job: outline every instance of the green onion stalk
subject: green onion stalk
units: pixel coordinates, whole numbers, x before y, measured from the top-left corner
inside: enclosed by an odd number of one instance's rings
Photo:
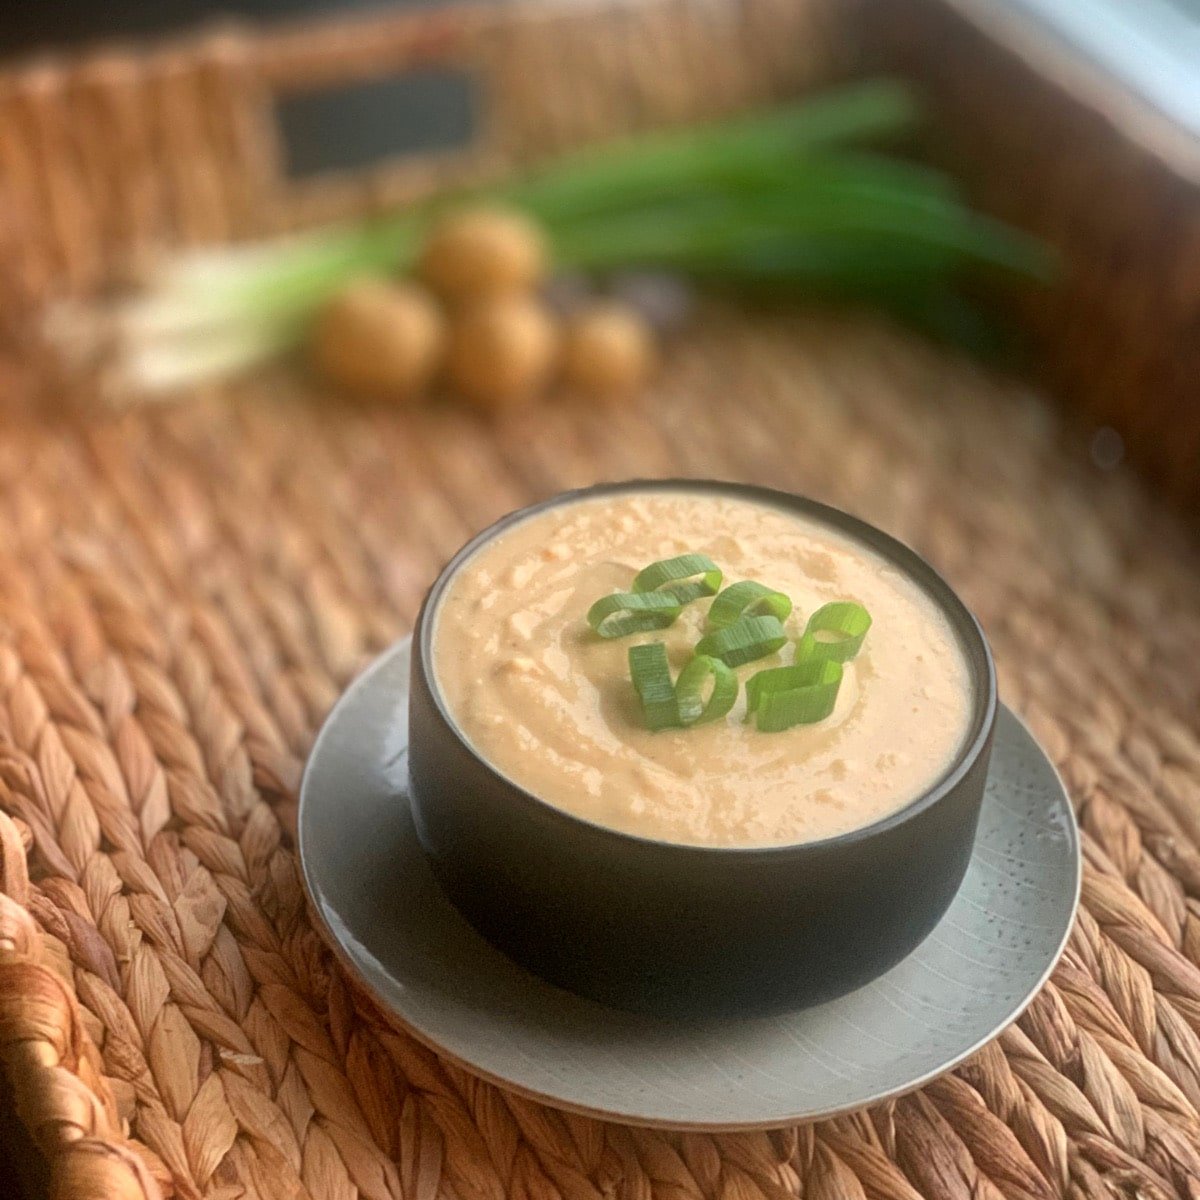
[[[783,107],[706,126],[656,133],[575,153],[518,179],[439,197],[383,218],[252,245],[178,254],[157,265],[138,294],[93,306],[55,309],[45,325],[50,340],[76,359],[115,359],[123,387],[136,393],[166,393],[181,386],[236,374],[294,346],[329,295],[358,274],[401,273],[411,267],[430,222],[448,208],[470,203],[493,203],[521,209],[542,224],[557,268],[597,275],[624,268],[653,268],[715,285],[785,294],[867,300],[919,323],[963,326],[955,285],[967,267],[984,267],[1041,279],[1049,272],[1045,249],[1033,239],[970,210],[950,178],[930,168],[882,156],[868,146],[911,129],[919,116],[911,94],[898,83],[879,81],[850,86]]]

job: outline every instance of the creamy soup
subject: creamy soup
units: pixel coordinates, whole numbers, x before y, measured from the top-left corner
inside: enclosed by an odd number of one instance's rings
[[[484,544],[455,572],[434,615],[434,672],[450,712],[469,742],[502,774],[550,804],[597,823],[646,837],[690,844],[746,847],[804,842],[865,826],[911,802],[947,771],[967,737],[972,689],[963,650],[943,613],[915,582],[871,549],[824,524],[768,505],[701,492],[649,491],[614,494],[557,506],[525,519]],[[789,595],[796,606],[785,624],[791,640],[781,652],[737,668],[742,687],[734,710],[716,722],[654,732],[646,728],[628,673],[629,646],[661,639],[677,674],[704,633],[710,599],[693,600],[670,628],[605,641],[586,624],[588,608],[603,594],[629,590],[635,574],[650,562],[689,552],[705,552],[724,571],[724,584],[753,579]],[[793,643],[811,612],[831,600],[857,600],[874,620],[859,654],[848,663],[833,712],[821,722],[768,733],[745,721],[744,681],[760,669],[792,662]]]

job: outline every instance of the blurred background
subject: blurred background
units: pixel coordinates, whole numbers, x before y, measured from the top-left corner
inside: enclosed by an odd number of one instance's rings
[[[1113,0],[992,0],[978,6],[1030,17],[1033,35],[1056,36],[1133,87],[1191,130],[1200,132],[1200,89],[1196,64],[1200,55],[1200,0],[1144,0],[1136,5]],[[110,4],[91,0],[63,0],[53,5],[10,5],[0,32],[0,45],[7,56],[59,47],[79,46],[114,37],[160,36],[220,19],[272,20],[314,14],[437,5],[448,0],[353,0],[168,0],[114,0]]]
[[[380,389],[322,358],[319,313],[354,275],[411,268],[423,252],[413,200],[482,179],[494,181],[569,150],[658,125],[674,128],[859,80],[898,80],[906,95],[850,99],[830,111],[854,127],[830,136],[824,181],[764,180],[765,153],[755,166],[758,209],[729,190],[729,146],[714,148],[701,176],[659,180],[660,220],[689,245],[649,253],[611,220],[600,229],[540,190],[515,197],[547,244],[551,315],[566,320],[598,298],[633,306],[647,363],[686,306],[664,299],[661,278],[607,295],[613,274],[647,267],[676,284],[863,302],[988,361],[1034,370],[1081,411],[1099,462],[1131,457],[1175,495],[1195,499],[1192,416],[1182,443],[1163,439],[1164,414],[1182,406],[1197,339],[1188,335],[1197,298],[1186,248],[1194,238],[1200,96],[1200,5],[1194,0],[1085,0],[810,0],[802,4],[572,0],[526,4],[384,4],[362,0],[125,0],[105,5],[73,0],[51,6],[13,6],[4,19],[0,47],[10,67],[7,214],[9,309],[45,315],[14,336],[49,341],[52,360],[120,380],[126,398],[240,374],[286,350],[308,347],[340,392]],[[195,300],[216,261],[242,292],[275,290],[299,260],[189,257],[190,247],[246,244],[276,232],[402,214],[373,250],[323,247],[325,278],[306,276],[307,296],[248,316],[243,305],[212,338],[191,336],[212,319]],[[616,338],[610,325],[556,345],[569,384],[579,382],[571,365]],[[608,210],[624,218],[646,199],[630,191],[630,163],[605,174]],[[387,320],[388,296],[333,315],[338,337]],[[926,165],[925,176],[870,173],[859,147]],[[695,203],[715,171],[725,171],[723,231]],[[457,321],[428,358],[438,380],[465,376],[454,367]],[[823,187],[826,208],[783,230],[780,213],[806,211]],[[90,303],[137,278],[124,306]],[[816,231],[835,212],[854,229]],[[353,266],[326,270],[331,253],[355,258]],[[137,334],[117,354],[112,328]],[[54,304],[66,294],[84,309]],[[675,217],[690,204],[684,233]]]

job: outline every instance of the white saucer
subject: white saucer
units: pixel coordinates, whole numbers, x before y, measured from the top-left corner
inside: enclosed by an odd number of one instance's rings
[[[964,884],[940,925],[911,956],[873,983],[835,1002],[782,1016],[697,1025],[660,1022],[603,1008],[544,983],[515,966],[476,934],[442,896],[424,861],[405,798],[409,640],[388,650],[340,699],[317,739],[301,785],[298,849],[316,918],[340,961],[402,1026],[441,1055],[499,1085],[564,1109],[624,1122],[678,1128],[732,1129],[779,1126],[855,1109],[915,1088],[964,1059],[1014,1020],[1049,975],[1066,941],[1078,900],[1081,870],[1077,826],[1061,782],[1048,759],[1018,718],[1001,710],[975,851]]]

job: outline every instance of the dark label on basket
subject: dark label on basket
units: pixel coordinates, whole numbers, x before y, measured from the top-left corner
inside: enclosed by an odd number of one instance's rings
[[[476,97],[473,81],[459,70],[407,71],[403,76],[369,80],[288,97],[277,104],[289,176],[303,179],[328,172],[358,169],[400,158],[462,147],[471,137],[475,126]]]

